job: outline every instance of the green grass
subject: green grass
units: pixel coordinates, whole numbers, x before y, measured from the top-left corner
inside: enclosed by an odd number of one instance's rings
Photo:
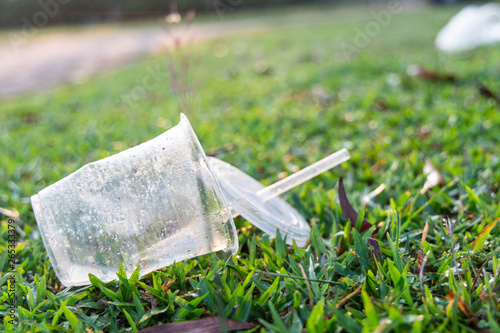
[[[353,159],[283,196],[313,225],[311,244],[304,249],[285,245],[279,237],[274,241],[241,218],[236,219],[240,246],[239,254],[228,258],[216,253],[181,262],[138,279],[118,272],[119,282],[104,284],[94,278],[92,287],[62,290],[47,258],[29,202],[30,196],[89,162],[100,159],[156,136],[179,122],[177,99],[169,91],[168,76],[160,77],[158,86],[141,95],[128,107],[121,99],[148,77],[147,68],[163,68],[165,59],[157,56],[126,69],[106,74],[85,84],[67,87],[47,95],[32,95],[0,103],[0,207],[18,210],[24,223],[17,222],[16,302],[20,332],[79,332],[84,331],[125,332],[174,321],[192,320],[211,315],[260,324],[262,330],[301,332],[390,332],[474,332],[480,330],[499,332],[500,311],[498,298],[499,272],[499,228],[480,234],[499,215],[500,166],[498,144],[500,121],[498,105],[478,94],[478,81],[500,92],[500,48],[487,46],[460,56],[437,53],[432,43],[436,33],[458,9],[447,7],[397,15],[358,55],[346,61],[338,44],[342,41],[352,43],[356,26],[363,28],[366,21],[346,22],[346,18],[332,10],[332,24],[282,29],[245,36],[232,37],[198,45],[194,51],[200,60],[191,75],[197,86],[189,117],[205,150],[238,167],[266,184],[273,183],[281,172],[304,166],[346,146]],[[361,233],[351,229],[339,206],[337,182],[342,176],[351,204],[372,224],[381,225],[377,235],[382,259],[376,259],[366,242],[372,231]],[[457,83],[433,82],[405,74],[410,64],[457,75]],[[441,173],[445,183],[421,194],[426,177],[422,170],[427,157]],[[363,207],[362,198],[383,183],[387,188]],[[0,268],[7,273],[7,244],[0,244]],[[430,253],[422,280],[416,267],[420,256]],[[217,43],[226,45],[229,53],[220,59],[211,52]],[[0,280],[4,304],[10,286],[5,273]],[[1,239],[8,240],[8,218],[1,219]],[[301,266],[309,280],[328,280],[332,283],[299,280],[288,276],[303,277]],[[448,232],[442,221],[448,218],[454,223],[453,233]],[[422,232],[426,223],[430,224],[426,240],[422,243]],[[0,312],[4,317],[7,310],[2,304]],[[268,276],[261,271],[281,274]]]

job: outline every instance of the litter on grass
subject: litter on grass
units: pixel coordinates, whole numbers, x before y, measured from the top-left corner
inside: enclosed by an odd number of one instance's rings
[[[442,51],[453,52],[465,51],[473,49],[479,46],[498,43],[500,42],[500,4],[494,3],[488,3],[481,6],[471,5],[465,7],[448,22],[437,35],[435,42],[436,47]]]
[[[180,123],[154,139],[104,159],[90,163],[32,196],[31,201],[42,239],[55,272],[64,286],[90,285],[89,272],[105,282],[113,281],[121,263],[129,276],[139,265],[141,276],[176,262],[212,252],[223,251],[235,254],[238,248],[238,240],[232,216],[240,215],[273,237],[278,229],[289,244],[296,242],[298,246],[305,246],[310,235],[310,227],[303,217],[278,195],[349,159],[349,153],[343,149],[266,188],[256,180],[235,167],[215,158],[207,158],[187,118],[182,113]]]

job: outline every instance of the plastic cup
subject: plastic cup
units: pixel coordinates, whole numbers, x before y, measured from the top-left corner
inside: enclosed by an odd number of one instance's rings
[[[235,254],[238,248],[236,230],[225,199],[198,140],[186,117],[182,113],[180,123],[154,139],[107,158],[88,164],[30,198],[40,232],[51,263],[61,283],[66,286],[90,285],[88,274],[91,273],[106,283],[115,279],[121,262],[129,276],[139,265],[141,276],[176,262],[212,252],[223,250]]]

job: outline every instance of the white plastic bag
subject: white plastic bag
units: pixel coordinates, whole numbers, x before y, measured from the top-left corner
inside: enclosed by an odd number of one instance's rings
[[[484,45],[492,44],[500,42],[500,4],[494,3],[488,3],[481,6],[470,5],[464,8],[448,22],[437,35],[435,42],[436,47],[442,51],[453,52],[466,51]]]

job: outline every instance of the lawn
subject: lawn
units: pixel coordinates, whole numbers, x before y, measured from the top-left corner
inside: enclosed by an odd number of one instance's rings
[[[358,30],[374,20],[368,14],[351,20],[332,6],[330,23],[302,25],[196,44],[188,53],[193,54],[190,72],[176,83],[189,82],[195,93],[183,107],[206,152],[240,168],[266,185],[345,146],[353,159],[283,195],[312,225],[312,235],[307,247],[286,246],[280,237],[271,239],[242,218],[236,218],[240,248],[237,255],[211,254],[178,263],[140,278],[119,274],[120,282],[64,289],[53,272],[40,237],[28,197],[88,163],[108,156],[157,136],[179,122],[179,94],[172,93],[165,55],[150,58],[128,68],[106,74],[82,84],[65,87],[50,94],[29,95],[0,103],[0,207],[20,212],[16,225],[16,271],[11,275],[7,256],[8,218],[2,216],[0,254],[2,299],[0,313],[5,318],[8,302],[15,302],[19,332],[133,332],[159,324],[216,316],[260,325],[257,330],[284,332],[426,332],[500,332],[500,276],[499,227],[485,228],[500,216],[499,101],[486,93],[484,87],[500,92],[500,47],[483,47],[461,55],[444,54],[434,50],[433,39],[441,27],[458,11],[457,7],[424,8],[395,15],[366,46],[346,55],[342,46],[353,44]],[[340,207],[338,182],[341,176],[351,205],[361,214],[353,228]],[[443,180],[427,191],[422,191],[427,177],[423,170],[428,160]],[[362,216],[375,227],[358,233]],[[363,198],[381,186],[385,189],[367,201]],[[420,75],[408,75],[412,65],[421,66]],[[13,331],[12,325],[4,321],[0,330]],[[172,62],[177,65],[183,54],[175,53]],[[7,291],[16,289],[12,299]]]

